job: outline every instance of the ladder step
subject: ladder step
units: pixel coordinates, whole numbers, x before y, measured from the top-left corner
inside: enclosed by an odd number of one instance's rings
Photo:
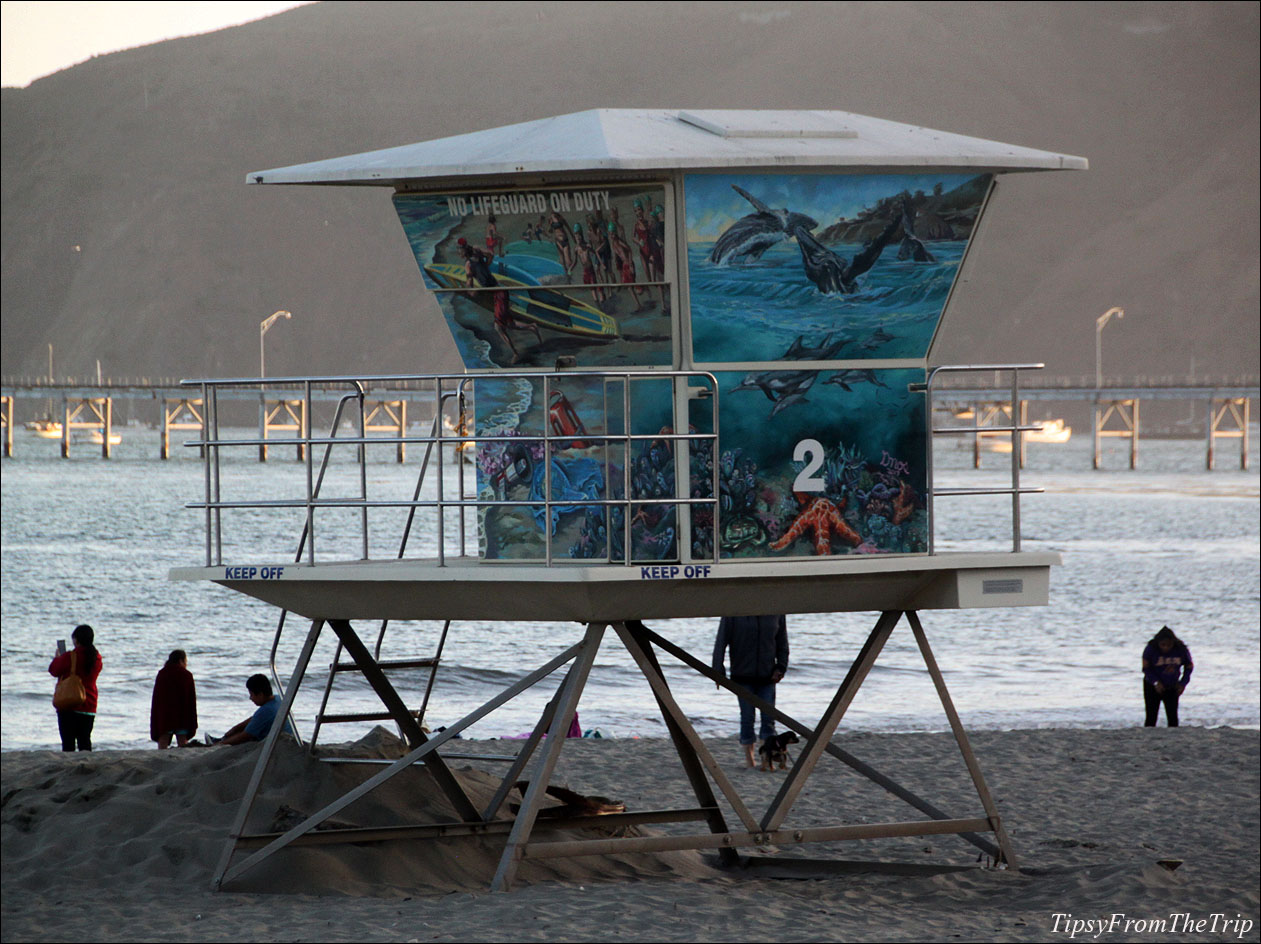
[[[388,712],[376,712],[372,713],[336,714],[319,714],[316,719],[319,724],[341,723],[371,721],[393,720],[394,716]],[[419,712],[409,711],[410,716],[419,720]]]
[[[431,658],[403,660],[383,660],[376,663],[381,668],[429,668],[437,665],[439,660]],[[330,672],[362,672],[361,667],[353,663],[338,663],[330,665]]]

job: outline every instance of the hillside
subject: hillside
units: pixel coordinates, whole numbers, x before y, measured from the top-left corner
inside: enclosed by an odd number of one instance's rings
[[[1126,319],[1108,326],[1105,359],[1128,374],[1256,373],[1258,358],[1258,7],[1254,4],[697,3],[347,4],[330,1],[221,32],[110,54],[1,95],[3,131],[3,373],[45,374],[48,342],[56,346],[56,373],[130,375],[242,374],[257,370],[257,324],[278,307],[295,313],[268,336],[268,373],[430,370],[457,366],[454,350],[419,277],[384,188],[247,188],[246,172],[597,107],[819,107],[853,111],[1090,158],[1091,171],[1007,176],[1001,180],[937,351],[939,361],[1041,358],[1058,374],[1092,373],[1094,317],[1114,304],[1126,307]]]

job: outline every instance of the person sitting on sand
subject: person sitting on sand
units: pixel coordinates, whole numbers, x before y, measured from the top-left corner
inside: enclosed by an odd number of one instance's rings
[[[164,666],[157,674],[154,685],[151,706],[150,739],[157,742],[159,751],[168,749],[174,735],[180,748],[187,746],[198,726],[197,716],[195,682],[187,667],[187,656],[184,650],[176,649],[171,652]]]
[[[254,674],[247,680],[246,685],[249,698],[258,708],[251,717],[234,726],[220,739],[207,738],[208,742],[213,744],[236,745],[264,739],[270,731],[281,706],[281,698],[273,694],[269,680],[263,674]],[[292,727],[286,718],[283,725],[283,733],[294,735]]]
[[[1145,727],[1155,727],[1161,704],[1164,704],[1168,727],[1179,727],[1178,710],[1178,699],[1188,683],[1194,667],[1189,649],[1168,626],[1163,626],[1147,644],[1142,655],[1142,669],[1144,677]]]

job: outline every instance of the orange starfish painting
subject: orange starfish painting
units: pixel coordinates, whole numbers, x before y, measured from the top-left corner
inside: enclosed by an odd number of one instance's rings
[[[828,499],[820,496],[810,500],[785,534],[769,546],[773,550],[782,550],[788,547],[808,530],[814,530],[815,555],[828,555],[832,554],[831,541],[833,534],[853,546],[859,545],[863,538],[846,523],[841,514],[844,500],[839,508]],[[798,495],[799,501],[805,497]]]
[[[899,491],[893,502],[894,515],[892,520],[894,524],[901,524],[912,516],[915,510],[915,494],[913,489],[907,482],[902,482]]]

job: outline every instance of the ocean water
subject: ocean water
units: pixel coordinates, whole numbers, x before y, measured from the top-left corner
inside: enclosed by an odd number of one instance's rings
[[[798,247],[791,241],[772,247],[757,261],[736,265],[715,265],[707,260],[713,243],[688,243],[689,286],[694,338],[693,351],[696,361],[763,361],[781,356],[799,335],[816,345],[823,336],[850,341],[836,356],[843,359],[922,357],[928,347],[963,254],[966,241],[932,243],[937,262],[927,264],[897,260],[897,245],[885,247],[879,262],[859,279],[860,290],[854,295],[820,293],[803,272]],[[847,260],[862,249],[861,245],[832,247]],[[878,329],[889,339],[879,343],[871,338]]]
[[[1139,471],[1127,471],[1121,442],[1106,443],[1105,471],[1091,471],[1088,434],[1064,446],[1031,444],[1024,483],[1047,488],[1022,502],[1025,549],[1059,551],[1049,607],[924,612],[925,627],[964,723],[977,728],[1116,727],[1142,723],[1139,658],[1145,641],[1164,623],[1173,626],[1191,648],[1197,669],[1182,703],[1183,724],[1258,726],[1261,652],[1261,480],[1256,470],[1203,471],[1203,441],[1144,440]],[[56,645],[79,621],[93,624],[104,660],[95,741],[100,748],[146,747],[152,681],[170,649],[185,648],[197,682],[202,729],[218,733],[250,713],[243,680],[266,667],[278,611],[214,585],[170,582],[168,568],[202,563],[205,541],[201,515],[183,507],[203,489],[201,466],[190,451],[167,463],[157,461],[157,432],[129,427],[109,463],[83,444],[69,461],[56,458],[57,444],[18,432],[17,457],[3,460],[0,497],[0,749],[54,748],[58,743],[47,667]],[[435,728],[460,717],[579,638],[582,627],[571,624],[453,624],[426,720]],[[779,691],[779,706],[807,722],[817,720],[874,622],[875,613],[790,616],[791,668]],[[909,630],[903,623],[895,631],[845,719],[842,730],[941,730],[947,725]],[[647,687],[611,634],[602,647],[580,709],[581,724],[610,736],[661,736],[665,731]],[[937,501],[937,541],[943,551],[1010,547],[1009,501],[1002,498],[942,498]],[[230,520],[225,558],[291,559],[301,520],[251,513]],[[736,699],[662,657],[677,697],[705,736],[735,733]],[[298,496],[304,488],[305,470],[277,448],[265,468],[243,457],[229,465],[224,497],[266,484],[274,495]],[[970,451],[942,441],[935,449],[938,486],[1005,484],[1009,458],[987,454],[982,471],[970,468]],[[513,737],[529,730],[554,687],[549,681],[470,728],[469,737]],[[411,497],[420,453],[398,467],[383,448],[368,472],[372,497]],[[399,659],[432,651],[441,625],[410,623],[390,626],[382,655]],[[296,704],[299,726],[309,733],[335,644],[326,633]],[[707,661],[716,620],[670,620],[652,627]],[[372,520],[373,556],[396,553],[402,514],[383,514]],[[341,678],[333,696],[337,711],[371,710],[376,700],[363,684]],[[358,482],[348,453],[333,463],[327,494],[352,494]],[[307,629],[294,619],[282,639],[277,663],[286,678]],[[320,525],[319,549],[334,550],[353,523],[349,514]],[[417,674],[395,678],[408,700],[418,704],[424,678]],[[369,725],[340,725],[321,734],[321,740],[357,738]],[[412,550],[429,554],[435,547],[431,526]],[[378,628],[364,623],[359,631],[371,644]],[[1230,466],[1229,447],[1219,450],[1219,467]],[[456,488],[455,467],[448,467],[447,489]],[[447,534],[448,549],[460,538],[454,526]]]

